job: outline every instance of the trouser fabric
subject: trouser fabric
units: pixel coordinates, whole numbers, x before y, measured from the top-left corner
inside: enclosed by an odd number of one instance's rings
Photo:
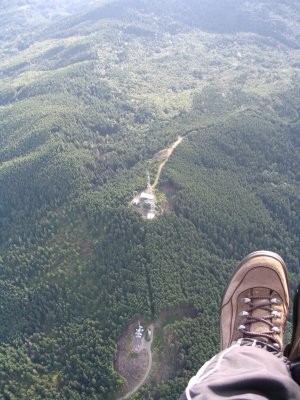
[[[235,344],[218,354],[205,364],[190,381],[185,392],[181,397],[181,400],[279,400],[300,400],[300,387],[293,379],[291,375],[291,367],[288,361],[279,353],[270,351],[265,347],[256,346],[254,341],[252,345],[245,345]]]

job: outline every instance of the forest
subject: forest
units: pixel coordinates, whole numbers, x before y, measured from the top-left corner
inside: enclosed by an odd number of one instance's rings
[[[279,253],[286,260],[292,295],[300,279],[300,172],[300,87],[299,83],[300,49],[299,3],[295,0],[274,4],[270,1],[206,0],[162,1],[130,0],[84,2],[80,0],[57,1],[13,0],[0,5],[0,131],[0,399],[117,400],[126,382],[114,367],[119,339],[130,323],[141,316],[146,321],[154,321],[165,312],[191,308],[195,314],[167,320],[159,332],[167,332],[166,337],[154,337],[154,353],[172,354],[172,368],[170,374],[154,374],[131,399],[168,400],[179,398],[189,379],[219,348],[219,305],[226,282],[238,261],[249,252],[265,248]],[[158,218],[147,222],[129,205],[134,192],[144,190],[148,171],[153,181],[158,167],[157,154],[172,144],[180,135],[183,139],[166,164],[156,190],[163,200]]]

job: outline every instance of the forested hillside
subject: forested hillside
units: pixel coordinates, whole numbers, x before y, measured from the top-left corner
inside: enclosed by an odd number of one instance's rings
[[[166,319],[154,339],[155,369],[147,382],[131,399],[177,399],[192,375],[219,347],[218,308],[225,284],[237,261],[249,252],[264,248],[280,253],[287,263],[292,292],[300,279],[300,172],[300,83],[300,7],[298,1],[190,0],[179,1],[137,0],[97,1],[67,0],[63,1],[5,0],[0,3],[0,389],[0,399],[29,399],[116,400],[127,382],[115,369],[118,341],[129,323],[139,318],[150,323],[175,310],[194,310],[179,318]],[[165,165],[157,189],[157,196],[163,199],[158,218],[147,222],[129,206],[134,192],[144,190],[148,170],[153,180],[158,167],[157,154],[180,137],[184,138]],[[172,359],[172,369],[164,372],[163,357],[167,352]]]

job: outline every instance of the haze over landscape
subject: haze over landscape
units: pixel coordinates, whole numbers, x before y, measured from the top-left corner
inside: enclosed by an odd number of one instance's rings
[[[168,0],[85,1],[81,0],[2,0],[0,4],[0,376],[0,399],[29,399],[116,400],[126,397],[130,399],[178,399],[191,376],[219,349],[219,303],[228,278],[238,261],[249,252],[264,248],[279,253],[287,262],[292,294],[300,278],[300,226],[299,153],[300,105],[300,3],[295,0]],[[133,334],[144,326],[142,342]]]

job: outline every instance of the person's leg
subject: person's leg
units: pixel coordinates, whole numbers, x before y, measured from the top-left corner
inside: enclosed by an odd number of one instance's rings
[[[292,400],[300,400],[300,388],[291,378],[288,365],[282,355],[270,352],[265,348],[260,348],[257,342],[252,339],[246,344],[246,338],[242,344],[237,343],[220,353],[201,368],[197,375],[191,379],[185,392],[181,398],[183,400],[230,400],[283,400],[287,399]]]
[[[194,378],[190,380],[182,399],[195,400],[267,400],[300,399],[300,388],[291,378],[289,365],[282,355],[283,339],[283,332],[288,310],[289,298],[286,270],[283,260],[277,254],[265,251],[261,251],[249,254],[238,266],[230,280],[224,295],[221,310],[220,326],[221,330],[221,352],[203,366]]]

